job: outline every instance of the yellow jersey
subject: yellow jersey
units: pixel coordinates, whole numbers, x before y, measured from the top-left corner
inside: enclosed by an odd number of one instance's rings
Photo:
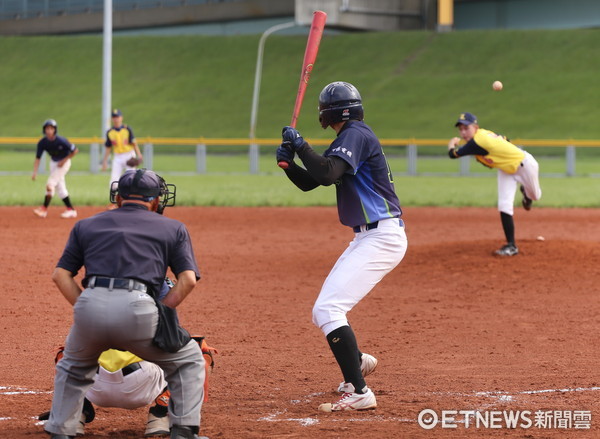
[[[105,369],[110,372],[115,372],[129,365],[130,364],[142,361],[142,359],[127,351],[123,351],[112,349],[110,349],[103,352],[100,356],[98,360],[99,365]]]
[[[524,151],[507,140],[506,137],[485,129],[479,128],[472,139],[457,150],[451,150],[450,158],[455,158],[468,155],[474,155],[478,161],[487,167],[492,168],[497,168],[509,174],[515,174],[525,157]]]
[[[113,127],[107,131],[105,146],[112,149],[114,154],[119,154],[129,152],[133,150],[136,143],[135,137],[131,128],[126,125],[124,125],[118,128]]]

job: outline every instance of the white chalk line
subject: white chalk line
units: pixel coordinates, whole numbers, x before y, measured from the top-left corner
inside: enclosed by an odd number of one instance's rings
[[[18,395],[41,394],[48,394],[53,393],[50,391],[44,391],[30,390],[26,388],[13,386],[0,386],[0,395]]]
[[[475,391],[467,393],[453,392],[429,392],[428,395],[465,397],[469,398],[478,397],[482,397],[493,398],[492,402],[480,405],[473,411],[481,412],[492,408],[500,403],[506,403],[517,402],[519,395],[536,395],[556,393],[583,392],[591,392],[600,391],[600,387],[579,387],[577,388],[527,390],[514,392],[498,391]],[[313,426],[320,423],[319,419],[308,417],[304,418],[284,417],[279,417],[287,414],[287,409],[276,411],[258,419],[257,421],[270,422],[294,422],[306,427]],[[328,418],[327,422],[389,422],[418,423],[417,419],[377,416],[371,416],[367,418],[358,418],[342,419]],[[308,403],[312,402],[312,398],[316,396],[325,395],[322,392],[309,394],[301,400],[291,400],[291,404],[298,404],[302,402]]]

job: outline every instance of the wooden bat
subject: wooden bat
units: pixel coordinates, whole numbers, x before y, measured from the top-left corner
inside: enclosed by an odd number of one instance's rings
[[[292,115],[290,126],[295,128],[301,109],[305,93],[317,55],[327,16],[326,12],[320,11],[314,11],[311,28],[309,33],[303,61],[299,84],[295,103]],[[288,169],[289,163],[285,161],[279,161],[278,166],[283,169]]]

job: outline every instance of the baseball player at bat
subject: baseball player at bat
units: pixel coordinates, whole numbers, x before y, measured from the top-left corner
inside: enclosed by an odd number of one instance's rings
[[[42,129],[44,136],[38,143],[33,169],[32,178],[35,181],[38,171],[42,155],[44,151],[51,157],[50,168],[50,174],[46,183],[46,192],[43,205],[33,210],[34,214],[42,218],[46,218],[48,211],[47,209],[55,193],[61,198],[67,209],[61,215],[62,218],[77,218],[77,213],[71,203],[66,185],[65,177],[71,166],[71,158],[78,153],[78,148],[64,137],[57,135],[57,122],[53,119],[49,119],[44,122]]]
[[[540,200],[542,193],[539,181],[539,164],[532,155],[511,143],[506,137],[479,127],[477,118],[474,114],[466,112],[461,114],[455,125],[459,129],[460,137],[455,137],[450,140],[448,146],[448,152],[451,159],[469,155],[474,155],[477,160],[486,167],[498,169],[498,209],[500,213],[501,221],[507,243],[493,253],[498,256],[512,256],[517,255],[519,251],[516,245],[513,215],[515,194],[518,185],[523,196],[522,205],[526,211],[531,210],[533,201]],[[462,139],[467,143],[456,149]]]
[[[372,409],[377,406],[375,395],[365,382],[365,377],[374,371],[379,361],[375,357],[359,350],[356,337],[347,319],[347,313],[365,297],[381,279],[401,262],[407,249],[407,240],[399,201],[395,193],[392,174],[378,139],[369,126],[363,122],[363,108],[360,94],[354,86],[346,82],[333,82],[322,90],[319,97],[319,120],[323,128],[331,127],[338,135],[323,155],[317,154],[294,128],[284,127],[282,132],[283,142],[277,150],[277,160],[289,162],[289,167],[285,171],[288,178],[299,188],[304,191],[335,184],[340,223],[353,229],[354,238],[335,264],[325,281],[312,310],[313,323],[321,329],[342,372],[343,380],[336,389],[343,394],[337,402],[320,404],[319,410],[329,412],[335,411]],[[302,162],[304,168],[293,162],[296,153]]]

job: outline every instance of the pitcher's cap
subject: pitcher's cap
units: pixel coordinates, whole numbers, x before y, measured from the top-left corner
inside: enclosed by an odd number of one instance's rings
[[[457,122],[456,122],[455,126],[462,125],[467,125],[476,124],[478,123],[477,118],[474,114],[467,112],[463,113],[461,113],[461,114]]]

